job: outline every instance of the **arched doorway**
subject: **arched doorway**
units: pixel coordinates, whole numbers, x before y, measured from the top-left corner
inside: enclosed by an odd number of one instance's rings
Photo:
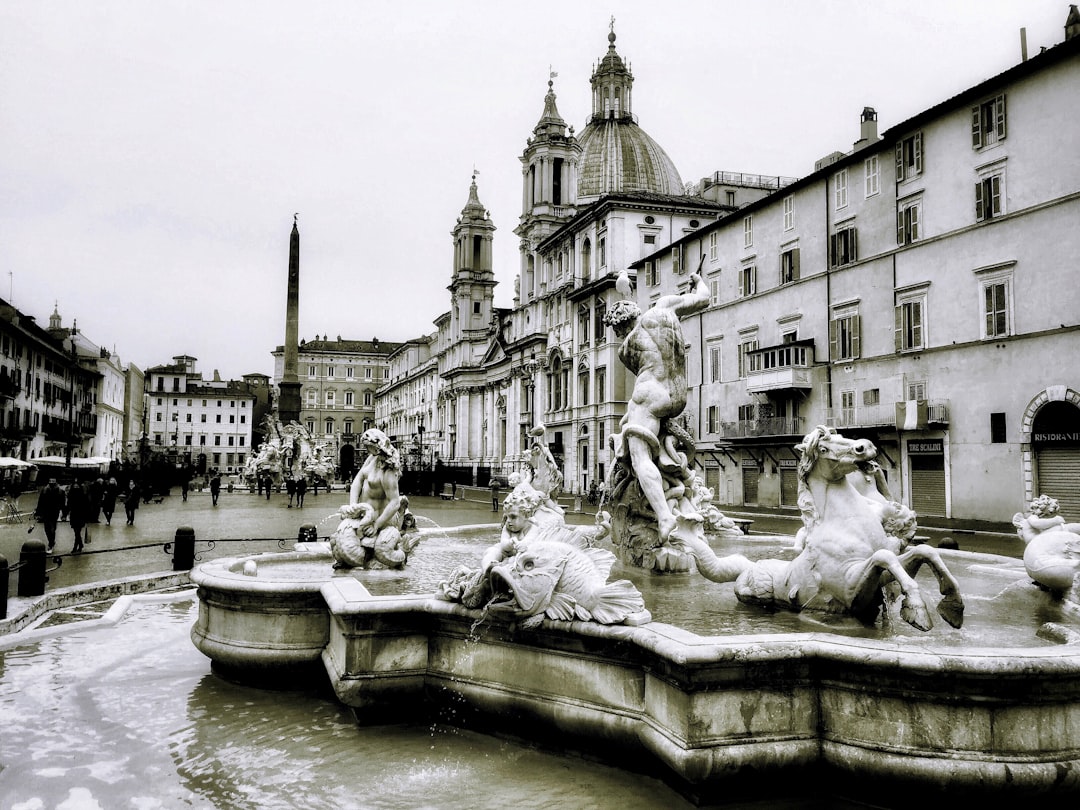
[[[1035,413],[1031,429],[1031,448],[1034,459],[1034,495],[1050,495],[1059,502],[1061,515],[1069,521],[1080,521],[1080,410],[1074,402],[1064,399],[1046,402]]]
[[[350,444],[346,443],[341,446],[339,457],[339,461],[338,468],[340,476],[343,481],[348,481],[352,476],[352,474],[355,469],[355,448]]]

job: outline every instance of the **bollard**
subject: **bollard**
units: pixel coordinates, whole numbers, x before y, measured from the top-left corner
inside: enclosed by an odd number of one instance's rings
[[[18,596],[36,596],[44,594],[46,580],[46,544],[40,540],[28,540],[22,546],[19,565]]]
[[[194,553],[195,533],[193,527],[180,527],[176,530],[174,542],[173,571],[190,570],[194,564]]]
[[[0,554],[0,621],[7,618],[8,589],[9,587],[10,569],[6,557]]]
[[[304,524],[299,529],[298,538],[298,542],[314,542],[318,539],[316,526],[312,524]]]

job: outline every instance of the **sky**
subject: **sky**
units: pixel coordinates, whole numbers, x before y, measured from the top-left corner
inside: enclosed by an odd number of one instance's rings
[[[212,0],[6,0],[0,4],[0,296],[45,325],[56,306],[66,325],[145,370],[184,353],[198,358],[198,371],[231,380],[255,372],[273,375],[272,349],[284,342],[289,237],[295,213],[301,233],[299,335],[400,342],[434,332],[433,320],[449,308],[453,226],[466,203],[472,174],[494,224],[495,304],[509,308],[520,260],[514,228],[521,212],[521,155],[541,113],[551,71],[560,115],[580,133],[590,111],[589,76],[605,50],[612,16],[617,50],[634,74],[633,103],[639,125],[665,149],[687,183],[723,170],[795,177],[810,174],[818,157],[852,148],[864,106],[876,108],[881,131],[1021,61],[1021,28],[1025,28],[1029,55],[1062,41],[1069,4],[1055,0],[906,0],[901,4],[854,0],[648,0],[548,0],[536,5],[500,0],[266,0],[239,2]]]

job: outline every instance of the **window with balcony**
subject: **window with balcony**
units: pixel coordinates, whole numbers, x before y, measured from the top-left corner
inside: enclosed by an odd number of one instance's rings
[[[921,237],[920,231],[921,211],[921,197],[904,201],[898,201],[897,214],[897,245],[906,245],[918,241]]]
[[[758,348],[758,341],[756,337],[751,338],[745,338],[740,341],[738,352],[738,373],[740,378],[745,378],[750,370],[751,364],[750,353],[754,351]]]
[[[1006,138],[1006,96],[1002,94],[972,107],[972,149],[981,149],[995,144]]]
[[[918,132],[899,141],[895,148],[896,178],[898,183],[911,179],[921,174],[923,169],[923,154],[922,133]]]
[[[752,264],[741,266],[739,273],[739,296],[744,297],[752,295],[756,293],[756,266]]]
[[[832,267],[841,267],[857,261],[857,233],[854,224],[849,223],[839,227],[830,237],[830,263]]]
[[[840,361],[856,359],[860,356],[860,320],[857,306],[850,306],[834,310],[833,318],[830,324],[830,352],[832,359]]]
[[[855,390],[844,390],[840,392],[841,415],[842,425],[849,426],[856,424],[855,395]]]
[[[878,155],[874,155],[864,160],[864,197],[869,198],[878,194],[880,190],[880,164]]]
[[[799,247],[791,247],[781,253],[780,260],[780,278],[779,280],[781,285],[788,284],[799,279],[800,268]]]

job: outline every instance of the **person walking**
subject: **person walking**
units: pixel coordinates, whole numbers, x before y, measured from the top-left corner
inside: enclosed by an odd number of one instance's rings
[[[492,512],[499,512],[499,505],[500,485],[498,479],[493,477],[491,480],[490,486],[492,498]]]
[[[101,500],[101,510],[106,520],[107,525],[111,525],[111,519],[115,511],[116,502],[119,492],[119,486],[115,477],[111,477],[106,483],[103,490]]]
[[[88,485],[87,490],[89,501],[89,508],[87,520],[88,523],[99,523],[102,509],[102,498],[104,493],[105,483],[103,477],[98,477]]]
[[[69,523],[73,531],[74,541],[72,553],[81,553],[85,542],[90,542],[90,533],[87,525],[91,515],[91,503],[89,494],[85,485],[80,482],[76,482],[71,485],[68,495]]]
[[[187,502],[190,488],[190,480],[186,476],[182,479],[181,484],[182,498],[183,502]]]
[[[286,480],[286,489],[289,499],[288,508],[292,508],[294,499],[296,494],[296,480],[290,476]]]
[[[265,489],[265,496],[267,501],[269,501],[271,496],[272,486],[272,478],[269,474],[265,474],[263,477]]]
[[[298,508],[303,508],[305,496],[307,489],[307,484],[306,477],[300,476],[296,481],[296,504]]]
[[[65,494],[59,486],[56,478],[50,478],[46,486],[40,492],[37,506],[35,510],[35,518],[42,523],[46,535],[48,551],[54,551],[57,525],[61,514],[65,506]]]
[[[135,514],[138,508],[141,497],[141,488],[133,477],[128,483],[128,488],[125,501],[125,509],[128,526],[134,526]]]
[[[221,489],[221,479],[220,474],[215,471],[210,480],[210,491],[212,499],[212,505],[217,507]]]

